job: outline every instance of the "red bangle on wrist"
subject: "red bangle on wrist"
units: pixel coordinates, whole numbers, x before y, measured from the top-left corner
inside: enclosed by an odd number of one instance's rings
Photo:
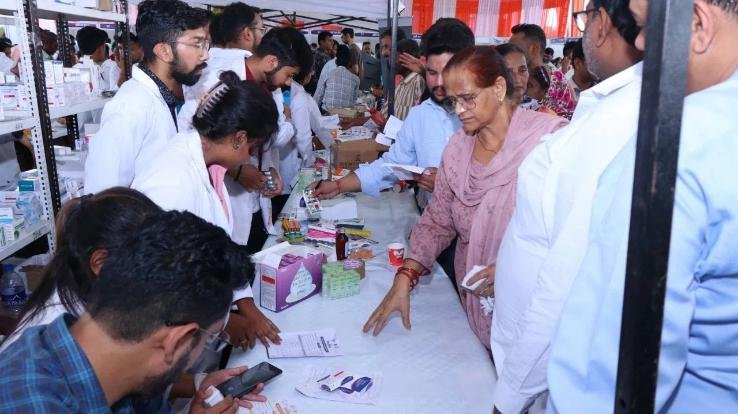
[[[335,181],[337,186],[338,191],[339,195],[341,192],[340,183],[340,179]]]
[[[397,275],[403,275],[409,279],[411,286],[411,290],[413,290],[419,282],[420,274],[417,270],[413,269],[403,266],[398,269]]]

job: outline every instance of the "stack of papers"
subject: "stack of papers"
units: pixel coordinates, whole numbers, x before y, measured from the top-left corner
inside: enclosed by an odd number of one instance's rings
[[[327,200],[323,200],[321,203],[322,210],[320,214],[322,220],[328,221],[347,220],[358,218],[358,208],[356,200],[351,198],[337,198],[339,199]]]
[[[280,358],[317,357],[326,357],[342,355],[343,354],[334,329],[324,329],[322,330],[286,333],[279,333],[282,340],[280,345],[271,344],[267,349],[269,359]]]
[[[375,139],[376,142],[383,145],[390,146],[397,137],[400,130],[404,122],[393,116],[390,116],[385,125],[384,132],[382,133],[378,133]]]
[[[337,141],[344,142],[367,139],[372,139],[373,135],[372,131],[365,127],[361,126],[354,126],[347,130],[342,131],[337,137]]]

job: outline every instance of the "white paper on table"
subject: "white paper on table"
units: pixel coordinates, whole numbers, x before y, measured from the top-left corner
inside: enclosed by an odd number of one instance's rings
[[[391,146],[392,145],[394,141],[393,140],[382,133],[377,133],[376,137],[375,138],[375,142],[379,143],[379,144],[387,146]]]
[[[358,208],[356,200],[352,198],[338,198],[340,199],[324,200],[321,203],[322,210],[320,214],[322,220],[326,221],[345,220],[358,218]]]
[[[305,371],[305,381],[296,387],[297,391],[308,397],[319,399],[359,404],[376,404],[380,394],[383,378],[381,374],[376,372],[366,372],[346,370],[341,368],[329,368],[310,366]],[[338,390],[332,392],[326,391],[320,388],[321,384],[320,380],[342,371],[347,372],[353,376],[370,378],[372,382],[370,386],[359,392],[354,392],[348,393]]]
[[[383,131],[386,136],[392,139],[396,139],[399,132],[404,122],[394,116],[390,116],[386,123]]]
[[[279,333],[282,340],[280,345],[271,344],[267,349],[269,359],[280,358],[309,357],[327,357],[344,355],[337,339],[335,329],[324,329],[322,330],[285,333]]]
[[[412,175],[413,173],[418,174],[424,174],[425,169],[421,167],[410,165],[406,165],[389,163],[385,163],[383,166],[392,170],[393,174],[400,180],[412,180],[414,179]]]

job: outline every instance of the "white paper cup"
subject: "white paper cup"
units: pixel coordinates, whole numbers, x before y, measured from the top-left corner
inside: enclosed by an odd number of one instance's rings
[[[405,249],[405,245],[401,243],[391,243],[387,245],[388,251],[388,258],[390,265],[397,267],[401,266],[404,261]]]

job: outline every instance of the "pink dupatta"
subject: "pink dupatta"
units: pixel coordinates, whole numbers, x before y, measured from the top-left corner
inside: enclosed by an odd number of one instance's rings
[[[450,187],[460,202],[469,207],[477,206],[473,221],[465,263],[464,273],[468,272],[474,265],[494,265],[501,241],[514,210],[518,168],[528,154],[540,141],[544,135],[555,131],[569,122],[565,119],[538,112],[518,108],[513,114],[505,141],[501,150],[486,166],[482,166],[473,159],[473,150],[476,137],[468,135],[451,141],[445,151],[444,162],[445,173]],[[460,290],[461,301],[466,311],[471,328],[483,343],[489,348],[491,315],[485,315],[480,304],[478,296]],[[464,276],[457,274],[457,280]]]

